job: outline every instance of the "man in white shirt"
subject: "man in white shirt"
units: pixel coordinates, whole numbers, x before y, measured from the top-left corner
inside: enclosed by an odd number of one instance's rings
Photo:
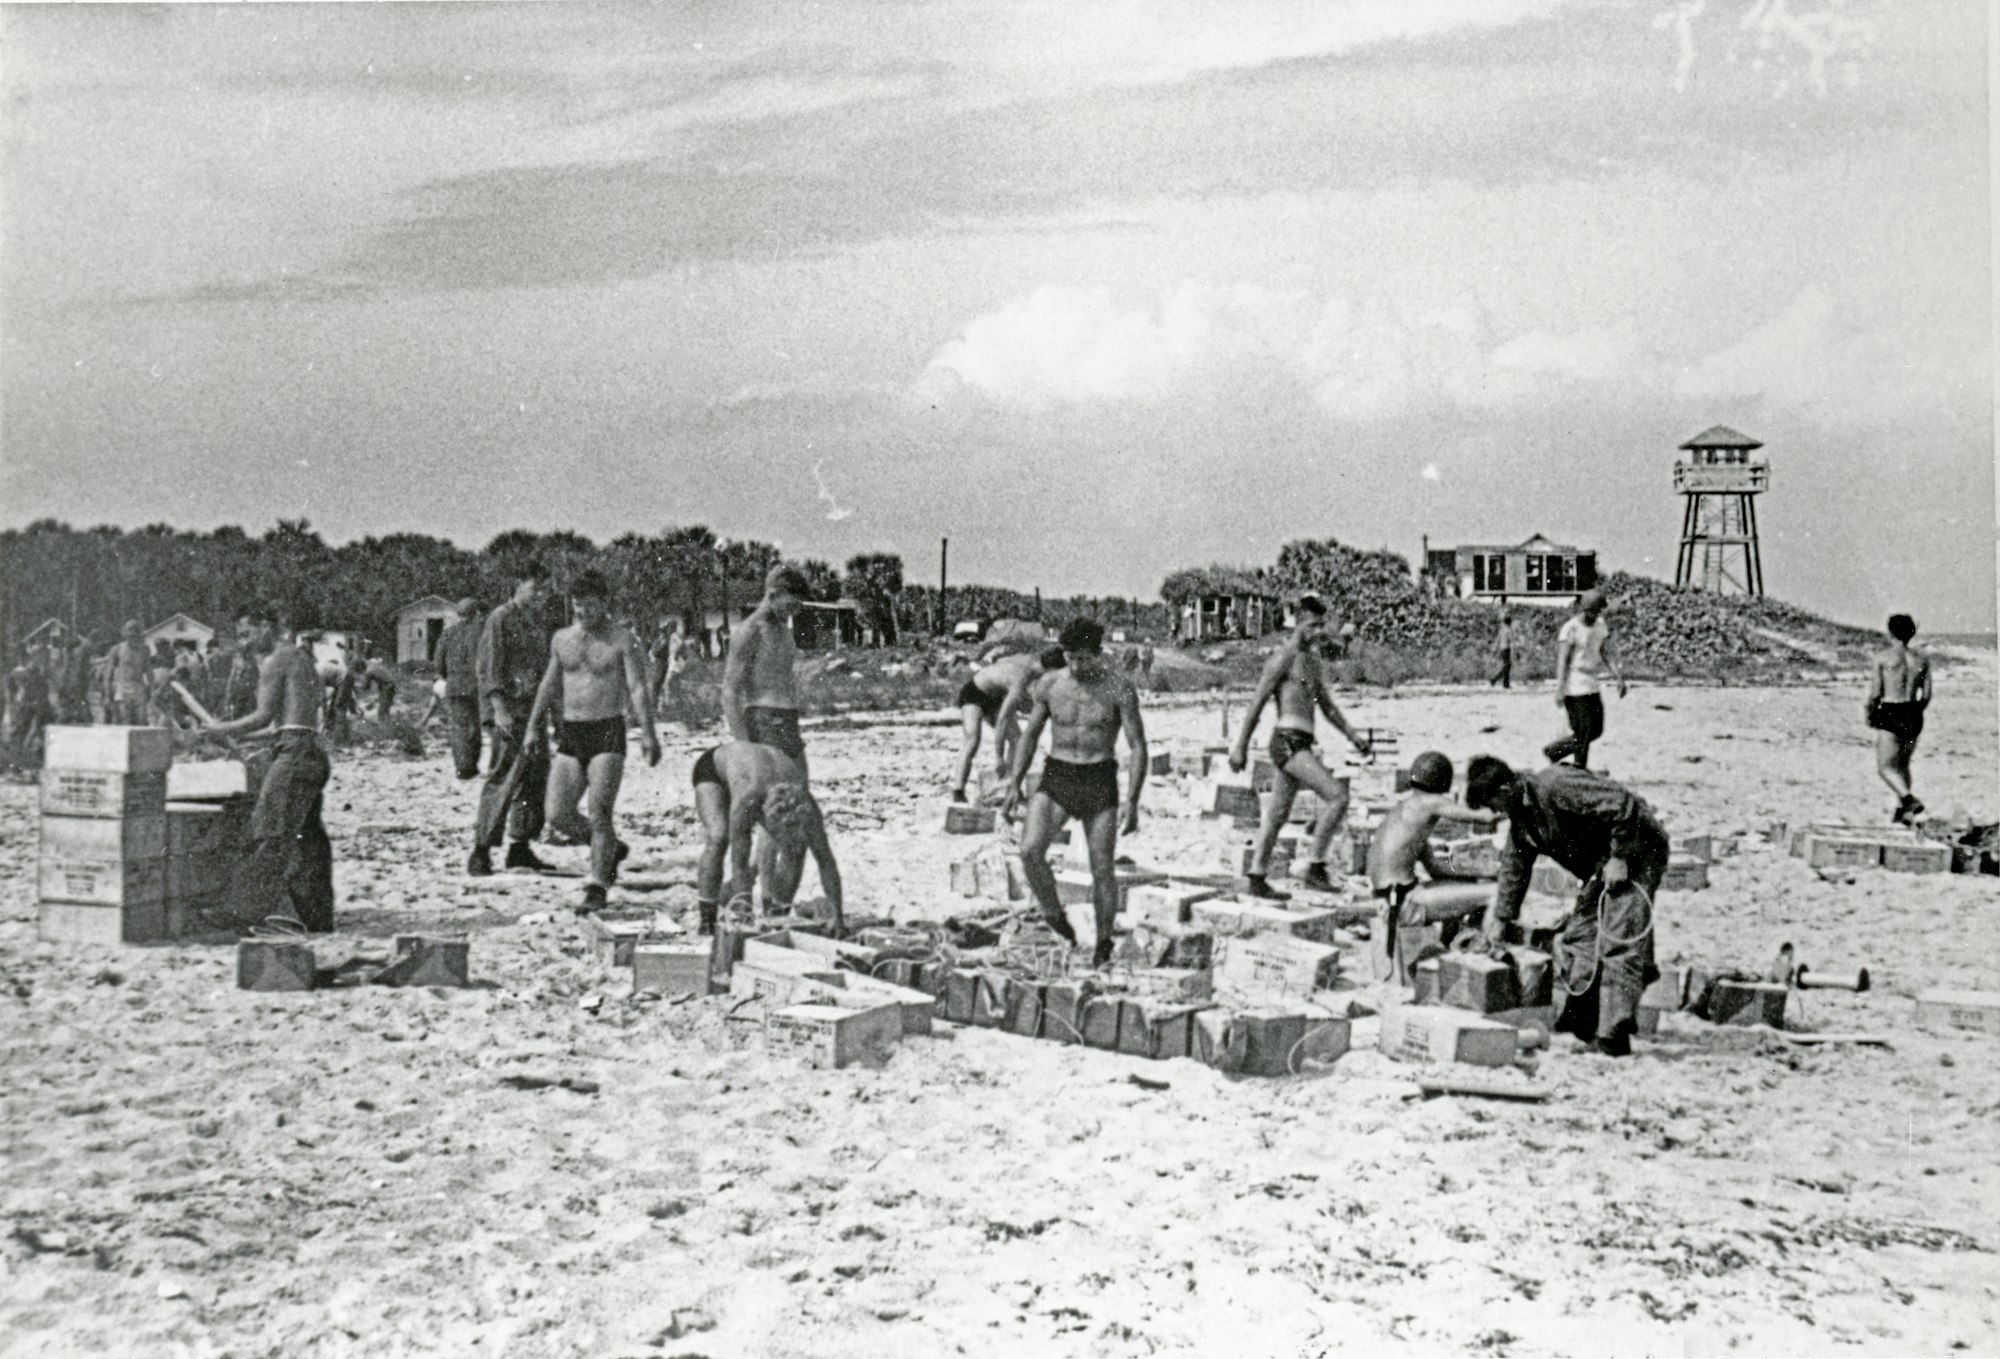
[[[1590,744],[1604,733],[1604,712],[1601,694],[1601,677],[1607,666],[1617,684],[1619,697],[1624,697],[1628,688],[1610,646],[1607,625],[1603,617],[1607,601],[1601,590],[1591,589],[1580,598],[1581,612],[1567,620],[1559,632],[1556,668],[1556,701],[1566,712],[1571,734],[1544,747],[1544,755],[1554,764],[1573,756],[1577,767],[1586,769]]]

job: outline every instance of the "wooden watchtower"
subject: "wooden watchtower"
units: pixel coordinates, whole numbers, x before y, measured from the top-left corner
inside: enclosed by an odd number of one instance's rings
[[[1754,498],[1769,487],[1769,463],[1751,456],[1763,444],[1725,426],[1715,425],[1679,447],[1686,457],[1674,465],[1674,489],[1686,499],[1676,570],[1675,587],[1763,596],[1764,586]]]

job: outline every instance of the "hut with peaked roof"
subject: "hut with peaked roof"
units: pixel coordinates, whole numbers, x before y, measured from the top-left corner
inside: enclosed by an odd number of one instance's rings
[[[1426,575],[1455,582],[1458,597],[1504,604],[1521,603],[1568,604],[1580,593],[1595,586],[1598,574],[1595,550],[1557,543],[1538,532],[1518,544],[1466,544],[1451,548],[1427,549]]]
[[[455,603],[433,593],[407,603],[396,611],[396,636],[395,659],[398,664],[434,662],[444,629],[460,619]]]

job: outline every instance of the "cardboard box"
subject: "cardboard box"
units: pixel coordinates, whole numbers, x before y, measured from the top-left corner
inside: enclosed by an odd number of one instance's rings
[[[1078,1026],[1085,1046],[1111,1051],[1118,1050],[1123,999],[1117,995],[1100,993],[1085,996],[1079,1008],[1080,1020]]]
[[[1135,886],[1126,893],[1124,908],[1130,916],[1132,925],[1175,926],[1190,922],[1192,907],[1198,903],[1215,899],[1220,894],[1218,889],[1170,880],[1164,883]]]
[[[1700,833],[1672,838],[1672,848],[1676,853],[1698,859],[1706,863],[1712,863],[1717,856],[1714,837],[1707,833]]]
[[[1932,843],[1913,845],[1886,843],[1881,848],[1881,866],[1888,871],[1922,874],[1948,873],[1953,869],[1953,846],[1943,843]]]
[[[1520,1006],[1529,1007],[1551,1004],[1553,999],[1553,959],[1551,954],[1522,945],[1512,945],[1506,949],[1513,972]]]
[[[166,774],[162,771],[123,773],[48,767],[42,771],[40,782],[40,810],[44,816],[98,817],[164,816],[166,800]]]
[[[42,901],[111,906],[162,902],[166,895],[166,859],[162,857],[135,861],[92,859],[53,855],[45,851],[38,858],[38,891]]]
[[[1008,975],[996,969],[981,969],[975,975],[974,979],[970,1021],[975,1027],[1004,1028],[1010,1027]]]
[[[835,966],[868,973],[881,959],[877,950],[859,945],[831,939],[794,927],[785,931],[786,942],[795,950],[818,954]]]
[[[1122,1000],[1119,1024],[1119,1051],[1153,1061],[1187,1056],[1191,1048],[1192,1019],[1202,1006],[1156,998],[1127,997]]]
[[[1438,1004],[1483,1015],[1518,1008],[1522,1003],[1512,965],[1480,954],[1452,951],[1437,960]]]
[[[238,943],[237,962],[237,984],[240,989],[255,991],[310,991],[315,985],[315,954],[310,944],[291,940],[263,939],[244,939]]]
[[[659,929],[655,915],[651,910],[637,911],[627,909],[604,911],[582,917],[581,926],[587,945],[596,961],[603,967],[628,967],[632,965],[633,950],[638,944],[664,941],[671,937]]]
[[[150,900],[117,905],[42,900],[38,907],[39,934],[46,941],[109,945],[148,943],[166,938],[166,906],[162,897]]]
[[[1432,957],[1416,964],[1409,972],[1413,989],[1412,1004],[1419,1006],[1435,1006],[1440,1004],[1441,988],[1440,957]]]
[[[633,987],[634,992],[649,992],[668,997],[686,994],[707,995],[711,947],[703,942],[665,942],[636,944],[632,949]]]
[[[888,1004],[866,1009],[849,1009],[836,1004],[808,1003],[773,1009],[765,1015],[766,1051],[773,1055],[797,1057],[813,1068],[838,1069],[860,1062],[884,1060],[902,1035],[903,1022],[898,1005]]]
[[[990,807],[956,804],[947,807],[944,830],[949,834],[989,834],[995,831],[997,824],[997,810]]]
[[[1573,898],[1581,888],[1582,881],[1556,861],[1545,856],[1538,856],[1530,872],[1530,886],[1532,891],[1545,895],[1560,898]]]
[[[1923,1026],[1961,1028],[2000,1036],[2000,991],[1971,991],[1931,990],[1920,994],[1916,1000],[1916,1022]]]
[[[1660,882],[1660,890],[1686,891],[1703,890],[1708,886],[1708,862],[1688,855],[1670,855],[1669,862]]]
[[[433,936],[410,934],[396,936],[394,940],[395,957],[390,966],[374,978],[377,983],[404,987],[463,987],[469,984],[469,940],[463,937]],[[706,956],[703,952],[703,991],[705,987]]]
[[[1047,983],[1042,987],[1043,1003],[1042,1036],[1064,1044],[1077,1044],[1083,1042],[1084,1002],[1096,993],[1096,984],[1088,978],[1066,980]]]
[[[874,1004],[892,1004],[897,1006],[903,1022],[902,1032],[906,1036],[932,1034],[936,1006],[936,998],[917,990],[853,972],[832,973],[833,984],[858,1001]],[[989,978],[1002,975],[990,972]]]
[[[942,996],[943,1017],[950,1022],[968,1025],[972,1023],[981,973],[978,969],[953,967],[945,973]]]
[[[1790,988],[1778,983],[1718,980],[1709,993],[1708,1017],[1718,1025],[1739,1026],[1767,1025],[1778,1030],[1785,1027],[1785,1011]]]
[[[739,962],[743,965],[753,965],[763,970],[801,975],[835,970],[825,954],[794,948],[790,931],[779,931],[742,940]]]
[[[164,813],[157,815],[111,818],[43,816],[39,827],[39,847],[41,854],[67,860],[112,863],[158,859],[167,855],[168,819]]]
[[[169,802],[165,804],[165,854],[171,859],[205,853],[239,854],[248,847],[252,803],[246,798],[219,802]]]
[[[1135,997],[1187,1004],[1201,1004],[1210,1001],[1213,993],[1213,976],[1209,968],[1148,967],[1135,970],[1123,979],[1123,983]]]
[[[164,772],[172,763],[171,733],[164,727],[84,726],[53,724],[44,729],[44,768],[119,773]]]
[[[728,994],[739,999],[758,1001],[770,1007],[809,1003],[833,1003],[833,993],[840,989],[839,973],[830,970],[810,973],[768,969],[743,960],[732,966],[728,984]],[[635,974],[635,989],[651,989],[638,987]]]
[[[1236,784],[1218,783],[1214,790],[1212,809],[1219,816],[1254,820],[1260,816],[1261,805],[1258,793],[1252,787]]]
[[[247,797],[251,792],[246,765],[239,760],[230,759],[218,761],[175,763],[168,769],[166,784],[167,799],[171,801],[222,801]]]
[[[226,889],[236,866],[244,858],[240,852],[221,852],[209,851],[165,859],[165,893],[169,899],[187,899],[208,896]]]
[[[1339,948],[1283,934],[1261,934],[1217,940],[1214,980],[1218,990],[1249,995],[1305,996],[1333,985],[1338,972]]]
[[[1327,1062],[1345,1053],[1351,1038],[1350,1020],[1294,1007],[1266,1007],[1232,1013],[1220,1010],[1203,1010],[1193,1016],[1191,1056],[1219,1069],[1243,1074],[1278,1076],[1298,1073],[1305,1057]]]
[[[1466,1011],[1432,1006],[1395,1006],[1382,1013],[1379,1045],[1382,1053],[1397,1060],[1416,1063],[1451,1062],[1498,1068],[1512,1063],[1518,1051],[1518,1031],[1510,1025]]]

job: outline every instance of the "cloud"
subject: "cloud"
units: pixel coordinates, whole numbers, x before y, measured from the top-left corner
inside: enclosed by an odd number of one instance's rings
[[[1433,462],[1425,464],[1419,474],[1422,480],[1432,483],[1441,483],[1443,478],[1437,463]]]
[[[853,508],[841,506],[834,495],[827,486],[823,476],[822,469],[826,459],[821,457],[812,464],[812,473],[816,484],[819,499],[828,506],[825,517],[829,521],[840,522],[850,518],[854,512]]]
[[[975,400],[1032,410],[1077,405],[1158,404],[1207,397],[1254,394],[1275,386],[1310,398],[1326,415],[1362,423],[1439,405],[1492,411],[1559,396],[1571,386],[1612,382],[1633,372],[1636,348],[1631,325],[1565,334],[1533,331],[1496,343],[1487,316],[1474,298],[1406,320],[1387,306],[1244,286],[1220,288],[1189,284],[1164,294],[1154,310],[1122,306],[1107,289],[1041,287],[969,322],[960,337],[941,347],[914,384],[917,399],[933,405]]]
[[[1955,347],[1950,336],[1926,332],[1920,347],[1886,332],[1843,324],[1830,291],[1815,285],[1800,291],[1783,311],[1730,344],[1686,366],[1673,386],[1679,396],[1707,398],[1760,398],[1778,408],[1828,420],[1892,420],[1915,411],[1938,408],[1991,383],[1989,348],[1977,339]]]

